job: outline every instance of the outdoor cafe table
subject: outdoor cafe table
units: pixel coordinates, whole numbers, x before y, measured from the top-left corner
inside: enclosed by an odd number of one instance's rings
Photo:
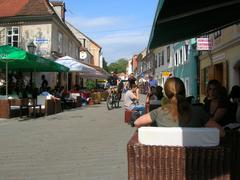
[[[39,109],[39,114],[41,114],[41,104],[37,104],[36,101],[36,99],[28,99],[28,102],[26,103],[22,103],[20,106],[20,116],[22,119],[22,112],[24,108],[27,108],[28,110],[28,116],[30,116],[29,112],[29,108],[32,108],[33,110],[33,117],[36,118],[37,116],[36,112],[37,110],[38,109]],[[36,108],[37,106],[38,108]]]

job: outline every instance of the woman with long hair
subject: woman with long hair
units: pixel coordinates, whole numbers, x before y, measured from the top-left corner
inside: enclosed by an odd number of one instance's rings
[[[224,135],[224,130],[215,121],[211,120],[208,114],[204,112],[202,108],[197,106],[193,106],[186,100],[184,82],[183,84],[182,80],[176,77],[170,77],[165,83],[164,88],[165,94],[168,100],[166,104],[159,108],[154,110],[147,114],[138,118],[134,123],[136,127],[139,127],[153,124],[154,122],[158,125],[156,126],[165,127],[215,127],[219,129],[222,136]]]
[[[227,93],[227,89],[226,88],[222,86],[220,82],[214,79],[208,82],[206,96],[204,100],[204,108],[206,112],[210,115],[212,120],[216,121],[218,123],[222,126],[224,126],[229,123],[234,122],[229,113],[230,107],[230,102],[228,99]]]

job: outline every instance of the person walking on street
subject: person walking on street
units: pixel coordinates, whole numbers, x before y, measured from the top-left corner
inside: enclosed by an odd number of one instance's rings
[[[136,84],[136,78],[135,78],[133,73],[131,73],[129,78],[128,79],[128,84],[130,89],[132,89],[132,85],[135,84]]]
[[[45,78],[45,75],[42,75],[41,78],[42,79],[41,90],[44,91],[46,90],[48,86],[48,82]]]
[[[149,78],[149,87],[153,87],[151,86],[156,87],[158,86],[158,84],[157,80],[154,79],[152,75],[150,75]]]

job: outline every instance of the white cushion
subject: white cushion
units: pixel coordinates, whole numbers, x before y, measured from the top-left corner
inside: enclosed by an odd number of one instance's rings
[[[79,95],[80,97],[80,93],[70,93],[70,97],[76,100]]]
[[[37,104],[41,105],[45,105],[46,96],[40,95],[38,95],[37,98]]]
[[[10,106],[10,108],[11,110],[20,109],[20,106]]]
[[[215,146],[219,145],[220,135],[220,131],[216,128],[190,128],[170,127],[142,127],[138,129],[138,136],[140,144],[151,145],[173,146],[199,146],[204,147]]]
[[[8,99],[19,99],[19,96],[16,94],[11,94],[13,95],[8,95]]]
[[[41,105],[41,109],[45,109],[45,105]],[[40,109],[40,107],[39,106],[35,106],[35,109]],[[29,107],[30,109],[34,109],[34,107]]]
[[[5,95],[0,95],[0,99],[7,99],[7,96]]]

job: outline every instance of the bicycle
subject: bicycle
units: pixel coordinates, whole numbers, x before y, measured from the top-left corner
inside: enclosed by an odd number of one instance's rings
[[[121,107],[119,105],[120,100],[119,97],[119,93],[117,91],[117,87],[115,86],[113,86],[109,88],[109,94],[107,98],[107,106],[108,110],[112,110],[113,108],[117,108]]]

